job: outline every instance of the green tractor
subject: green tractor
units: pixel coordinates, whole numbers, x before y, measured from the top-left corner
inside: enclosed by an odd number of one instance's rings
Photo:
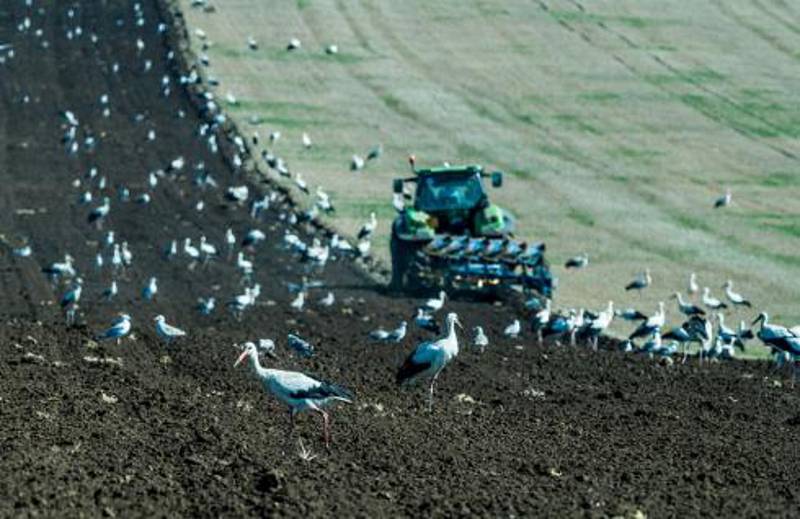
[[[393,191],[396,197],[404,196],[406,185],[416,184],[413,205],[403,206],[393,224],[391,239],[392,273],[391,287],[398,290],[417,291],[438,287],[456,290],[495,292],[500,288],[516,286],[526,292],[534,292],[544,297],[551,298],[557,281],[551,274],[544,257],[544,243],[527,244],[513,238],[514,219],[508,212],[490,202],[484,186],[484,179],[489,177],[494,188],[502,187],[503,175],[499,170],[488,174],[480,165],[450,166],[416,169],[413,156],[410,160],[414,177],[394,179]]]

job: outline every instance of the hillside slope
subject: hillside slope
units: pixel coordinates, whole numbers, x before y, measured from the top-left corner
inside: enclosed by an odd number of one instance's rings
[[[646,265],[654,269],[655,285],[638,304],[648,310],[676,289],[683,289],[690,270],[720,296],[722,282],[732,277],[738,288],[781,320],[800,321],[797,295],[800,285],[800,177],[795,172],[800,154],[799,68],[800,8],[782,0],[710,2],[690,6],[679,0],[658,2],[537,0],[496,3],[477,0],[430,2],[304,0],[274,9],[255,1],[218,2],[213,14],[190,8],[188,0],[181,0],[189,25],[207,34],[209,74],[221,81],[218,94],[234,93],[240,104],[228,108],[248,131],[283,134],[273,148],[312,184],[331,190],[339,208],[337,224],[353,231],[374,209],[381,218],[384,240],[391,220],[390,179],[407,171],[406,156],[414,152],[422,163],[475,161],[510,173],[506,188],[492,194],[520,217],[522,236],[546,240],[555,263],[584,250],[591,254],[591,269],[577,276],[563,275],[558,304],[599,306],[609,299],[624,300],[623,284]],[[363,154],[378,142],[384,144],[384,156],[359,174],[348,171],[351,154]],[[728,188],[734,190],[733,206],[714,212],[713,200]],[[284,48],[292,36],[304,42],[301,49],[289,53]],[[315,145],[304,151],[299,138],[305,130]],[[322,51],[329,43],[338,45],[339,53],[330,57]],[[259,41],[257,51],[247,49],[248,35]]]

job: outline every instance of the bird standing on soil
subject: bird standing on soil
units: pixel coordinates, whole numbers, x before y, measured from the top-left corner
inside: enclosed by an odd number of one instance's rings
[[[732,194],[729,188],[724,194],[716,199],[714,204],[714,208],[721,208],[726,207],[731,204],[732,198]]]
[[[120,314],[120,316],[111,323],[111,327],[96,337],[97,340],[115,339],[118,346],[122,338],[128,335],[131,329],[131,317],[127,314]]]
[[[718,330],[717,334],[723,343],[723,344],[731,345],[735,344],[740,347],[744,345],[738,340],[739,336],[738,333],[725,325],[725,318],[723,313],[719,312],[716,314],[718,325],[717,330]]]
[[[305,291],[301,290],[290,304],[292,308],[298,311],[302,311],[304,307],[306,294]]]
[[[377,144],[369,150],[366,156],[367,161],[375,160],[381,157],[383,153],[383,144]]]
[[[88,223],[94,223],[98,228],[102,228],[103,221],[106,218],[110,211],[110,199],[104,196],[102,205],[96,207],[89,212],[88,219]]]
[[[300,40],[297,38],[291,38],[288,44],[287,45],[287,50],[291,51],[294,50],[301,48],[302,45]]]
[[[677,299],[677,303],[680,311],[685,315],[690,317],[693,315],[705,315],[705,311],[701,308],[696,305],[683,301],[682,296],[679,292],[674,292],[673,298]]]
[[[639,325],[629,337],[631,341],[637,338],[648,337],[656,333],[658,333],[665,322],[665,315],[664,304],[663,302],[659,302],[657,311],[645,321]]]
[[[749,300],[746,299],[741,295],[733,291],[733,284],[732,280],[727,280],[723,286],[727,298],[735,307],[742,306],[750,308],[752,306]]]
[[[225,235],[225,240],[228,252],[228,259],[232,256],[236,243],[236,238],[231,228],[227,228]]]
[[[788,358],[792,367],[792,387],[794,387],[796,375],[796,369],[798,361],[800,361],[800,334],[800,330],[791,329],[781,326],[769,323],[769,317],[767,313],[763,312],[753,321],[754,325],[759,322],[762,324],[757,334],[758,338],[766,345],[772,348],[773,353],[776,353],[776,369],[780,367]]]
[[[183,247],[183,251],[186,255],[190,257],[193,263],[200,258],[200,253],[199,249],[192,244],[190,238],[185,238]]]
[[[389,331],[384,330],[380,328],[370,333],[370,338],[376,341],[385,342],[400,343],[405,338],[407,331],[407,321],[402,321],[396,329]]]
[[[683,347],[683,358],[682,362],[685,362],[688,356],[688,344],[692,342],[697,342],[701,344],[709,339],[706,326],[707,320],[697,315],[693,315],[679,327],[676,327],[661,335],[662,339],[674,341]]]
[[[177,255],[177,240],[173,240],[163,248],[163,259],[170,260]]]
[[[288,346],[294,350],[298,353],[303,357],[312,357],[315,352],[313,345],[309,343],[295,334],[288,334],[287,337]]]
[[[259,339],[258,344],[258,350],[265,353],[269,356],[273,358],[277,358],[275,351],[276,347],[275,342],[271,339]]]
[[[426,341],[419,344],[407,358],[400,368],[396,376],[396,381],[399,385],[411,383],[421,378],[430,378],[429,398],[428,407],[432,411],[435,382],[441,372],[451,360],[459,354],[458,340],[455,330],[455,326],[461,327],[457,314],[450,312],[446,318],[446,334],[441,338],[431,341]]]
[[[330,417],[324,408],[335,402],[353,403],[354,397],[351,392],[340,386],[322,381],[298,372],[271,369],[262,367],[259,360],[256,345],[251,342],[247,342],[243,351],[235,363],[234,368],[248,357],[255,374],[261,382],[265,390],[289,407],[290,428],[294,428],[294,420],[297,413],[307,410],[311,410],[320,414],[323,420],[323,435],[326,448],[331,445]]]
[[[585,309],[581,309],[577,312],[572,309],[567,316],[563,315],[557,315],[550,319],[546,326],[542,329],[543,338],[555,337],[556,345],[561,345],[560,340],[564,335],[570,335],[570,345],[575,345],[575,334],[577,329],[583,325]]]
[[[377,221],[375,213],[371,211],[369,221],[364,224],[359,231],[357,238],[359,240],[363,240],[371,238],[377,226]]]
[[[33,253],[32,249],[30,245],[22,245],[24,246],[13,248],[12,250],[12,254],[17,257],[29,257]]]
[[[308,196],[310,193],[307,182],[303,178],[299,172],[295,174],[294,181],[295,185],[304,193]]]
[[[513,322],[504,329],[504,335],[508,337],[513,339],[517,339],[520,333],[521,329],[521,325],[519,320],[515,319]]]
[[[550,299],[547,299],[545,303],[545,307],[540,310],[536,313],[532,322],[532,328],[537,334],[537,339],[539,344],[543,344],[543,330],[544,328],[550,320],[552,303]]]
[[[42,272],[48,275],[51,283],[55,283],[60,278],[71,278],[76,275],[76,271],[73,265],[74,263],[74,259],[70,254],[65,254],[63,262],[55,262],[48,266],[42,268]]]
[[[648,316],[644,314],[638,310],[634,308],[625,308],[627,309],[616,310],[614,315],[628,321],[642,321],[646,320]]]
[[[418,308],[414,320],[415,324],[420,328],[437,334],[440,332],[440,327],[436,322],[434,317],[426,312],[423,308]]]
[[[430,312],[435,312],[440,310],[443,308],[446,298],[446,293],[444,290],[440,290],[438,298],[432,298],[427,300],[423,306],[424,309]]]
[[[143,288],[142,292],[142,296],[144,300],[150,301],[154,299],[158,291],[157,278],[152,276],[149,280],[147,285]]]
[[[640,273],[635,279],[628,284],[625,288],[626,291],[637,290],[641,295],[641,291],[650,286],[652,282],[652,280],[649,268],[646,268],[644,272]]]
[[[103,299],[107,302],[112,300],[118,293],[118,288],[116,280],[112,280],[110,286],[106,288],[103,292]]]
[[[614,310],[614,305],[613,301],[609,301],[606,309],[598,313],[597,318],[587,323],[582,331],[582,334],[591,340],[593,350],[597,351],[598,347],[599,337],[610,325],[615,315]]]
[[[199,244],[199,250],[204,258],[204,263],[207,263],[218,254],[217,249],[213,244],[208,243],[205,236],[201,236]]]
[[[66,322],[67,326],[74,324],[75,318],[75,313],[77,309],[77,305],[81,296],[83,279],[79,277],[75,279],[75,280],[72,286],[63,296],[60,301],[60,306],[66,311]]]
[[[753,325],[760,322],[761,326],[756,336],[765,344],[774,348],[779,347],[776,345],[788,338],[795,338],[800,337],[800,330],[790,329],[783,326],[769,323],[769,316],[766,312],[762,312],[753,322]]]
[[[215,308],[216,301],[214,297],[206,298],[199,298],[198,303],[196,307],[201,314],[207,316],[212,314]]]
[[[332,306],[335,302],[335,297],[333,293],[334,292],[329,291],[324,297],[319,300],[319,304],[323,306],[328,307]]]
[[[483,328],[480,326],[474,326],[474,334],[472,343],[474,347],[478,348],[481,353],[484,353],[489,344],[488,338],[485,334]]]
[[[703,290],[702,301],[705,306],[713,310],[723,309],[727,308],[727,304],[714,297],[710,295],[710,291],[709,287],[704,287]]]
[[[242,247],[253,247],[267,238],[264,232],[258,229],[251,229],[245,236],[242,241]]]
[[[159,315],[154,318],[157,333],[167,344],[180,337],[186,336],[186,332],[165,322],[165,318],[163,315]]]
[[[577,256],[571,258],[567,260],[565,264],[565,268],[570,269],[575,269],[577,270],[585,268],[589,264],[589,259],[588,254],[585,252]]]
[[[351,162],[350,167],[351,171],[358,171],[364,168],[365,161],[360,155],[354,154],[351,158]]]
[[[688,285],[688,291],[690,295],[696,295],[699,291],[699,286],[696,277],[696,273],[692,272],[690,275]]]
[[[378,329],[371,331],[369,334],[370,339],[377,342],[381,342],[386,340],[389,334],[389,332],[382,328],[378,328]]]

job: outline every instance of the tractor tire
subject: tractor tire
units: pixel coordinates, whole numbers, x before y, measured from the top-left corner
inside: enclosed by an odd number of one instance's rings
[[[390,245],[392,269],[392,274],[390,284],[390,289],[398,291],[415,291],[421,288],[419,277],[417,274],[418,269],[417,260],[417,254],[422,246],[419,242],[401,239],[398,235],[396,229],[393,228]]]

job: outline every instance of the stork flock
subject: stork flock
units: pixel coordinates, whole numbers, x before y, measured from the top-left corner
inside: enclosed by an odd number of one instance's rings
[[[261,158],[269,168],[292,178],[296,189],[315,200],[310,209],[302,211],[286,192],[273,186],[256,193],[252,184],[241,177],[252,152],[244,138],[224,128],[227,120],[221,103],[208,88],[220,81],[201,76],[198,69],[209,65],[208,57],[203,55],[182,74],[154,75],[155,63],[164,63],[166,69],[179,69],[179,56],[161,42],[173,28],[146,13],[141,3],[134,2],[131,11],[115,20],[116,26],[133,25],[141,36],[119,45],[129,47],[129,57],[118,56],[122,62],[101,60],[96,63],[109,83],[122,82],[124,72],[152,78],[152,94],[168,99],[182,89],[199,99],[201,120],[193,133],[211,155],[221,156],[231,167],[224,178],[218,178],[204,162],[193,155],[179,153],[142,171],[140,180],[127,181],[113,172],[92,164],[65,182],[65,199],[58,201],[83,218],[88,242],[73,245],[56,262],[37,249],[37,236],[19,237],[20,245],[2,239],[16,258],[46,265],[40,269],[56,294],[68,328],[92,320],[91,313],[105,313],[117,306],[117,315],[104,330],[94,333],[95,341],[113,341],[119,345],[139,329],[133,315],[152,312],[152,333],[167,345],[186,341],[192,334],[176,324],[183,314],[164,315],[155,311],[159,302],[174,299],[169,283],[160,283],[178,269],[202,282],[209,272],[222,270],[238,281],[239,291],[226,294],[218,304],[220,286],[207,291],[190,310],[205,318],[225,312],[234,320],[240,320],[255,307],[262,293],[258,266],[271,262],[263,244],[279,222],[284,232],[276,241],[304,266],[302,281],[286,283],[293,311],[304,312],[311,291],[325,286],[307,277],[321,275],[329,261],[368,257],[378,220],[373,212],[358,232],[356,245],[336,233],[323,232],[317,222],[319,214],[335,212],[332,199],[320,185],[312,191],[299,172],[291,173],[285,160],[264,149]],[[106,147],[106,139],[116,139],[112,124],[103,124],[123,109],[111,90],[78,109],[62,106],[52,124],[58,128],[59,145],[72,164],[95,163]],[[17,26],[21,37],[33,40],[32,49],[49,49],[49,38],[57,38],[78,47],[98,46],[101,37],[81,24],[80,3],[48,7],[34,6],[34,0],[25,0],[28,14]],[[180,215],[179,203],[203,220],[211,204],[224,204],[243,215],[235,219],[240,224],[220,228],[211,226],[211,220],[193,235],[148,237],[138,242],[124,239],[133,235],[137,223],[152,218],[149,208],[159,203],[171,205]],[[349,401],[346,390],[330,385],[321,386],[312,378],[298,373],[261,370],[254,362],[255,373],[273,382],[267,386],[296,412],[308,409],[320,410],[330,398]],[[142,133],[142,146],[155,145],[161,132],[145,109],[128,120],[133,134]],[[287,347],[301,357],[314,356],[315,347],[296,333],[287,333]],[[46,13],[65,18],[65,33],[51,35],[36,27]],[[152,250],[159,250],[165,278],[138,266],[137,257],[152,257]],[[267,338],[245,345],[244,352],[274,354],[275,343]],[[13,59],[30,59],[14,45],[0,44],[4,64]],[[336,296],[331,289],[312,303],[322,308],[335,306]],[[353,160],[358,169],[381,156],[382,145],[370,149],[366,159]],[[314,146],[309,135],[304,132],[301,139],[304,150]],[[274,130],[268,138],[274,147],[282,135]],[[176,111],[176,124],[188,117],[183,109]],[[27,105],[32,97],[23,94],[18,101]],[[236,97],[229,93],[224,102],[236,104]],[[254,50],[259,46],[252,37],[247,45]],[[327,54],[339,52],[335,45],[327,47]],[[258,145],[258,134],[252,135],[252,146]],[[290,51],[300,47],[299,41],[290,45]],[[125,307],[137,305],[137,313]],[[240,221],[249,219],[249,225],[241,226]],[[201,30],[195,36],[205,38]]]
[[[314,201],[307,211],[292,203],[286,192],[273,187],[258,193],[241,176],[261,137],[253,133],[250,145],[239,135],[225,130],[226,115],[209,86],[218,86],[220,81],[198,71],[209,67],[207,36],[201,30],[194,33],[203,42],[202,53],[188,71],[176,78],[168,74],[153,80],[153,91],[169,98],[180,87],[200,91],[202,121],[195,133],[211,154],[226,154],[231,170],[226,178],[215,178],[203,162],[179,154],[143,173],[141,181],[129,186],[93,166],[64,186],[79,194],[63,201],[83,212],[87,229],[96,239],[96,249],[78,260],[69,252],[41,269],[61,295],[60,302],[68,327],[77,323],[83,303],[88,299],[102,308],[118,303],[120,293],[137,294],[143,307],[168,297],[156,276],[136,270],[137,250],[124,238],[131,229],[115,225],[117,208],[135,209],[138,218],[148,219],[148,207],[166,195],[164,186],[191,178],[192,194],[179,201],[196,213],[206,211],[206,201],[220,200],[249,217],[250,227],[209,229],[199,236],[167,236],[158,246],[164,266],[180,266],[200,280],[213,265],[223,264],[237,275],[241,292],[228,294],[222,306],[237,321],[254,308],[262,292],[257,268],[270,260],[262,246],[269,241],[268,222],[280,221],[285,227],[279,243],[304,266],[304,278],[287,284],[292,311],[304,312],[312,290],[325,288],[324,283],[309,278],[321,275],[330,260],[367,257],[378,222],[374,212],[356,234],[356,245],[337,234],[321,232],[316,224],[321,213],[335,212],[332,198],[319,186],[312,190],[299,172],[292,173],[286,161],[273,152],[282,136],[277,130],[269,134],[270,149],[261,151],[261,160],[277,174],[292,179],[296,189]],[[597,313],[587,309],[553,310],[552,301],[533,299],[526,306],[529,313],[510,322],[502,335],[516,342],[529,328],[541,345],[547,340],[559,345],[565,337],[575,347],[580,339],[597,351],[601,338],[616,317],[637,324],[622,348],[667,359],[680,353],[686,361],[691,343],[699,344],[699,360],[732,358],[754,335],[774,351],[777,364],[795,366],[800,357],[800,327],[789,328],[770,323],[766,312],[756,318],[761,327],[755,335],[743,322],[734,330],[725,326],[725,312],[751,308],[751,302],[734,291],[731,280],[723,285],[727,303],[713,297],[708,287],[704,287],[699,304],[675,292],[677,308],[687,319],[680,326],[665,331],[666,305],[662,302],[651,316],[634,309],[616,309],[612,301]],[[399,386],[425,380],[428,384],[428,410],[433,408],[436,380],[459,353],[458,327],[463,326],[456,312],[446,311],[448,296],[443,290],[394,328],[372,330],[370,340],[403,346],[412,324],[424,333],[435,334],[415,345],[397,367],[395,379]],[[302,373],[262,367],[260,353],[275,356],[275,343],[269,339],[244,342],[234,367],[247,360],[265,389],[288,407],[291,424],[298,412],[311,411],[321,415],[326,446],[331,442],[330,418],[325,408],[336,402],[351,403],[355,396],[344,387]],[[103,135],[97,135],[81,121],[83,117],[108,118],[114,109],[114,97],[105,93],[96,104],[96,113],[78,114],[67,106],[60,112],[61,144],[67,156],[89,156],[102,148]],[[138,62],[126,65],[149,74],[156,58],[175,63],[175,52],[150,48],[141,37],[132,43]],[[129,310],[123,308],[106,329],[96,334],[95,339],[120,344],[136,326]],[[188,340],[190,333],[167,321],[180,316],[153,315],[153,332],[167,344]],[[138,28],[164,34],[171,30],[165,23],[149,23],[139,3],[133,3],[132,20]],[[295,333],[287,333],[287,347],[301,357],[313,357],[317,348]],[[471,345],[482,354],[491,346],[486,326],[473,323]],[[204,317],[219,313],[216,297],[210,293],[199,298],[194,310]],[[377,145],[363,157],[353,155],[350,168],[358,171],[381,156],[383,146]],[[624,288],[641,292],[653,284],[648,269]],[[34,239],[12,249],[18,258],[38,258]],[[96,45],[97,35],[75,25],[63,37],[75,41],[87,35]],[[321,307],[332,307],[337,299],[332,289],[313,302]],[[589,265],[588,253],[569,260],[567,268],[582,269]],[[20,24],[19,31],[38,38],[29,20]],[[88,280],[104,280],[103,290],[87,291]],[[157,141],[158,131],[150,127],[145,133],[145,143]],[[690,276],[689,296],[699,295],[696,276]],[[286,52],[298,52],[302,42],[293,38]],[[309,134],[300,136],[303,149],[314,146]],[[259,42],[249,36],[246,47],[257,52]],[[119,75],[120,63],[108,64],[110,75]],[[74,7],[60,7],[69,19],[75,18]],[[146,284],[130,286],[134,271]],[[147,116],[140,113],[131,124],[140,124]],[[445,316],[441,328],[435,316],[441,311]],[[329,45],[325,53],[334,55],[339,48]],[[233,105],[238,101],[230,93],[225,102]],[[94,269],[79,269],[77,264],[94,265]],[[223,236],[219,244],[208,236]],[[719,206],[730,204],[730,194]]]

